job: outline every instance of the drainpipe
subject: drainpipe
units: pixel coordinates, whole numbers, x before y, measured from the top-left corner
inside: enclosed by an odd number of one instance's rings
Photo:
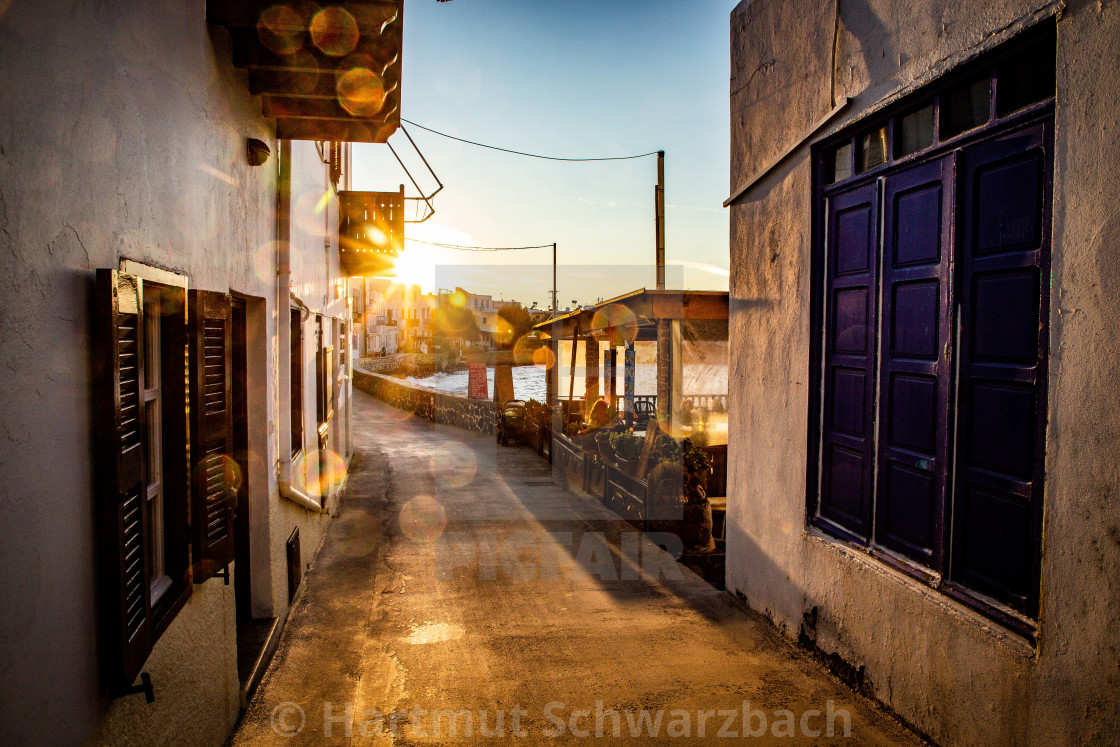
[[[277,307],[279,425],[279,466],[278,487],[281,495],[306,509],[322,513],[324,509],[324,502],[300,490],[292,483],[291,440],[291,260],[290,233],[291,187],[291,141],[282,138],[279,144],[279,167],[277,217],[277,266],[278,270]]]

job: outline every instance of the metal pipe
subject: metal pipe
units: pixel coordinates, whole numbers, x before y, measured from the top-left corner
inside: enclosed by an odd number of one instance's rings
[[[283,497],[309,510],[323,512],[325,503],[297,488],[292,481],[291,440],[291,251],[290,243],[291,177],[291,141],[281,139],[278,160],[279,170],[277,212],[277,278],[278,394],[279,399],[278,490]]]

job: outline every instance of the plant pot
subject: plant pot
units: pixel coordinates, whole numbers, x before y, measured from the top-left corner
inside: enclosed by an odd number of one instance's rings
[[[639,459],[629,460],[625,460],[620,458],[616,458],[616,463],[619,469],[628,476],[636,476],[639,464]]]
[[[702,499],[686,501],[683,506],[682,539],[685,552],[698,553],[712,552],[716,549],[712,531],[713,523],[711,505],[706,497]]]

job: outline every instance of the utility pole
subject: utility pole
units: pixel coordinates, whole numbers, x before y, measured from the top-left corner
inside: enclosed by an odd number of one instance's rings
[[[553,266],[552,289],[552,312],[554,313],[558,312],[557,290],[557,244],[555,241],[552,246],[552,262]]]
[[[664,151],[660,149],[657,153],[657,184],[655,188],[655,231],[656,253],[656,288],[663,291],[666,285],[665,272],[665,200]]]
[[[657,386],[656,417],[658,422],[670,428],[679,424],[671,422],[670,403],[672,399],[671,384],[671,337],[669,320],[659,319],[657,323]],[[666,290],[665,263],[664,157],[664,150],[657,151],[657,184],[655,188],[655,235],[656,267],[656,290]]]

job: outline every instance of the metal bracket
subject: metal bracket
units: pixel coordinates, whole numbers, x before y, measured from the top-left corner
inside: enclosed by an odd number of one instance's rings
[[[435,180],[438,186],[431,194],[425,196],[423,191],[420,187],[390,143],[386,142],[387,146],[420,194],[419,198],[405,198],[406,200],[421,201],[425,203],[428,211],[424,217],[418,220],[406,220],[405,223],[423,223],[435,214],[435,209],[430,200],[444,188],[444,186],[406,129],[401,124],[400,128]]]
[[[147,672],[143,672],[140,676],[141,684],[130,686],[123,691],[121,695],[129,695],[143,693],[148,704],[154,703],[155,699],[154,690],[151,678]]]

